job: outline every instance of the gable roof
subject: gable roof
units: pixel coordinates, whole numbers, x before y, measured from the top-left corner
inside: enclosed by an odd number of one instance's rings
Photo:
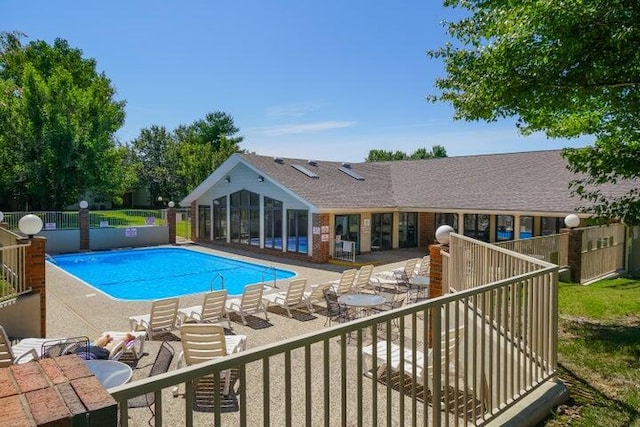
[[[276,184],[322,210],[341,209],[410,209],[447,211],[466,210],[526,212],[553,212],[564,213],[574,211],[583,203],[579,198],[571,196],[568,189],[569,182],[577,177],[569,171],[560,150],[438,158],[434,159],[352,163],[349,169],[365,179],[356,179],[340,170],[344,163],[320,160],[312,164],[307,159],[277,158],[246,153],[235,154],[183,201],[190,202],[203,193],[234,165],[241,162],[260,173]],[[637,188],[637,181],[622,184],[603,186],[603,190],[608,194],[622,194],[633,186]],[[300,165],[318,177],[311,177],[292,166]]]

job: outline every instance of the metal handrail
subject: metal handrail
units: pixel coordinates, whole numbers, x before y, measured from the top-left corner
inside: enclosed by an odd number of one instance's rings
[[[213,277],[210,282],[210,291],[213,291],[214,289],[214,281],[218,278],[220,278],[221,282],[221,289],[225,289],[224,281],[224,277],[221,272],[220,274],[218,271]]]
[[[265,274],[270,270],[272,271],[273,275],[273,286],[274,288],[278,288],[277,283],[277,272],[275,267],[273,266],[267,266],[262,272],[262,283],[266,283],[265,280]]]

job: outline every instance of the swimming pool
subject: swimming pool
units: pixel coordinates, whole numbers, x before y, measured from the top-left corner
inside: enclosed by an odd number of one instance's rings
[[[246,285],[259,282],[272,283],[275,275],[277,280],[294,277],[295,273],[291,271],[229,258],[203,253],[181,248],[148,248],[141,249],[57,255],[51,257],[53,264],[98,290],[115,299],[130,300],[150,300],[188,295],[221,288],[222,281],[217,274],[224,276],[224,286],[230,295],[241,294]]]

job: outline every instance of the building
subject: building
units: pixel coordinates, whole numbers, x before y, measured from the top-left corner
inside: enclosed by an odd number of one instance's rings
[[[369,163],[346,163],[273,157],[244,153],[234,154],[179,204],[193,209],[192,239],[201,242],[216,242],[232,245],[245,245],[261,251],[277,251],[288,257],[308,259],[315,262],[326,262],[338,249],[348,249],[356,254],[406,247],[426,247],[434,241],[435,228],[446,223],[460,233],[486,242],[509,240],[556,233],[564,226],[563,218],[583,205],[579,198],[571,196],[568,187],[575,175],[568,170],[559,150]],[[628,190],[623,184],[604,188],[610,194],[622,194]]]

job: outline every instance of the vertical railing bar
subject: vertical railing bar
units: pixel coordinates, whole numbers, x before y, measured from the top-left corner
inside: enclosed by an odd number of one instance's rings
[[[185,419],[185,423],[186,427],[193,427],[193,414],[194,392],[193,381],[185,381],[185,412],[186,410]]]
[[[363,423],[363,375],[362,348],[363,346],[362,329],[358,329],[356,337],[357,345],[356,368],[357,375],[356,380],[357,421],[358,427],[362,427]],[[375,325],[371,325],[371,334],[374,334]]]
[[[247,399],[246,390],[247,386],[246,377],[246,364],[244,364],[239,367],[239,382],[240,380],[239,388],[240,410],[240,425],[243,427],[247,426]]]
[[[496,367],[495,371],[496,377],[496,394],[498,398],[497,404],[500,405],[504,402],[502,399],[502,378],[501,374],[502,370],[501,361],[501,345],[504,345],[502,338],[503,332],[502,318],[501,314],[502,306],[502,294],[503,288],[498,288],[495,292],[495,323],[496,337],[495,341],[496,345],[496,350],[495,355],[496,361],[495,365]]]
[[[372,385],[371,393],[372,401],[372,409],[371,416],[372,421],[371,425],[375,427],[378,422],[378,399],[377,395],[378,387],[378,346],[377,333],[372,335],[372,373],[371,371],[372,379],[371,383]]]
[[[417,389],[416,366],[412,370],[412,380],[413,384],[412,391],[412,408],[411,413],[413,414],[412,421],[412,427],[417,427]],[[417,331],[418,327],[417,320],[417,313],[412,313],[411,318],[411,335],[412,349],[411,354],[412,360],[416,360],[417,348]],[[401,334],[400,339],[404,341],[404,328],[401,328]],[[426,400],[426,392],[423,391],[424,395],[424,400]],[[427,418],[426,412],[423,418]],[[424,383],[424,376],[423,381]],[[423,388],[424,391],[424,385]]]
[[[401,373],[403,373],[402,378],[401,388],[402,392],[399,397],[399,407],[400,427],[405,427],[405,405],[404,392],[405,388],[404,383],[404,367]],[[398,320],[399,324],[398,325],[399,330],[398,332],[399,342],[403,343],[405,342],[404,337],[405,319],[402,315]],[[412,376],[412,389],[415,391],[416,381]],[[416,364],[414,360],[413,366],[415,367]],[[389,330],[386,334],[390,335]],[[411,346],[415,348],[415,345]],[[404,355],[404,349],[402,353]]]
[[[399,419],[400,427],[404,427],[404,403],[405,381],[405,345],[404,340],[399,340],[400,348],[400,365],[398,370],[399,372],[399,395],[398,397],[399,401]],[[387,320],[386,325],[386,333],[388,342],[391,342],[392,320]],[[388,415],[387,419],[390,420],[392,414],[391,407],[392,399],[388,397]],[[412,364],[415,366],[415,359]]]
[[[265,357],[262,359],[263,363],[263,425],[270,425],[270,365],[270,361],[269,357]]]
[[[431,325],[429,321],[432,315],[433,307],[425,308],[422,313],[423,314],[422,323],[423,335],[422,339],[423,345],[422,351],[423,355],[428,355],[429,337],[432,331],[431,330]],[[426,386],[430,389],[433,385],[429,383],[429,370],[428,363],[424,364],[422,377],[426,384],[423,388],[423,425],[428,427],[428,406],[427,391]],[[417,348],[417,340],[413,345]],[[414,351],[414,360],[417,354]]]
[[[330,354],[329,339],[324,339],[324,362],[323,371],[324,379],[323,377],[324,385],[324,423],[325,427],[330,427],[331,423],[330,422],[330,368],[329,364]]]
[[[216,372],[213,374],[214,406],[215,407],[214,414],[214,426],[221,426],[220,396],[221,384],[220,372]]]
[[[291,363],[291,351],[287,350],[284,354],[284,364],[285,370],[284,374],[285,390],[285,427],[292,427],[292,416],[291,412],[292,408],[292,397],[291,384],[292,380]]]
[[[392,372],[393,374],[392,360],[393,354],[392,356],[391,340],[387,339],[385,340],[386,348],[385,350],[386,354],[386,370],[385,374],[386,382],[386,426],[391,425],[392,389]],[[401,376],[403,373],[403,357],[399,356],[400,358],[400,365],[398,369]],[[401,348],[400,351],[402,351],[403,343],[400,343]],[[388,328],[388,321],[387,322],[386,327]],[[388,329],[387,330],[388,335]]]
[[[347,374],[346,351],[346,347],[347,339],[346,334],[343,333],[341,336],[340,345],[340,360],[341,382],[341,424],[343,427],[347,427]]]
[[[312,425],[312,408],[313,410],[312,401],[312,395],[311,372],[312,368],[311,361],[311,345],[307,344],[304,348],[305,348],[305,409],[305,422],[307,426]]]
[[[432,417],[433,426],[437,426],[441,425],[442,406],[441,401],[441,387],[442,389],[441,378],[442,354],[441,347],[442,327],[441,323],[442,309],[442,305],[437,305],[434,309],[436,312],[432,319],[433,328],[431,336],[433,337],[432,342],[432,369],[433,373],[432,406],[433,410]]]
[[[163,412],[162,405],[163,407],[162,398],[162,390],[158,390],[154,392],[154,405],[155,417],[154,421],[155,427],[161,427],[163,423],[162,410]],[[126,404],[123,406],[127,406]]]
[[[444,325],[443,329],[444,335],[439,335],[445,337],[443,341],[440,337],[441,343],[444,343],[444,347],[441,347],[441,359],[444,349],[444,363],[440,362],[441,370],[441,378],[445,379],[444,383],[442,386],[444,393],[444,405],[445,409],[444,414],[444,424],[449,425],[450,404],[449,391],[449,380],[450,382],[449,367],[451,362],[448,348],[450,337],[450,306],[448,302],[443,306],[444,316]],[[444,372],[442,372],[443,366],[444,368]]]
[[[128,402],[126,401],[121,401],[123,402],[120,402],[118,406],[119,406],[120,425],[122,427],[128,427],[129,423],[128,414]]]

